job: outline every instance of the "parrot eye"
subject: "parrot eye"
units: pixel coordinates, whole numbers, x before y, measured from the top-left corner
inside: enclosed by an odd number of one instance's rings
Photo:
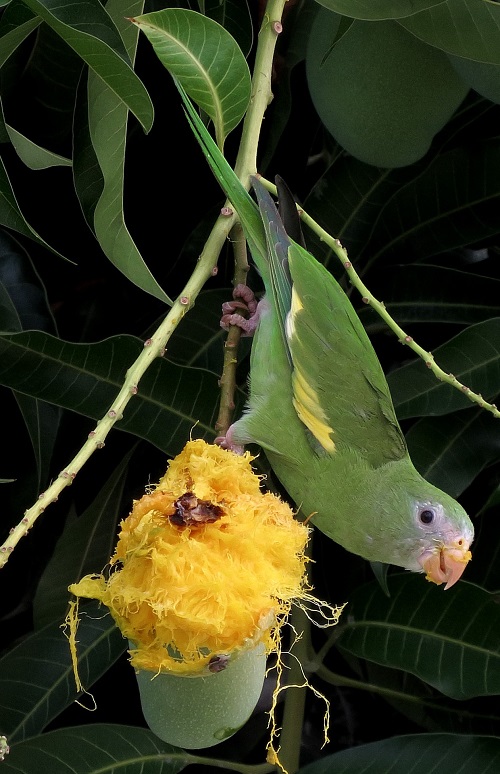
[[[425,509],[420,512],[419,517],[421,523],[425,525],[429,525],[433,522],[435,515],[434,511],[430,509]]]

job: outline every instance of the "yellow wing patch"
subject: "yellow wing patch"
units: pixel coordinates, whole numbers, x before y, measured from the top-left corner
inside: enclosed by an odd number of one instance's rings
[[[292,286],[290,309],[286,319],[286,336],[289,343],[294,369],[292,374],[293,404],[298,416],[320,444],[328,452],[332,454],[335,450],[335,445],[331,437],[334,431],[328,424],[326,415],[321,406],[317,393],[298,366],[293,357],[293,344],[292,340],[296,334],[295,324],[297,316],[304,308],[295,286]]]
[[[290,309],[287,315],[285,327],[287,340],[290,341],[295,332],[295,318],[299,311],[303,309],[303,305],[294,285],[292,286],[291,297],[291,302]]]
[[[331,454],[335,451],[335,445],[331,437],[334,431],[328,424],[326,420],[326,416],[319,402],[317,393],[304,376],[296,367],[292,375],[292,383],[294,395],[293,402],[294,407],[300,419],[306,426],[324,449]]]

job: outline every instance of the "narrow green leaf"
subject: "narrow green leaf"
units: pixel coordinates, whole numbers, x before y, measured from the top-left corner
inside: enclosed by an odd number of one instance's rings
[[[94,214],[96,206],[103,192],[104,184],[104,179],[93,144],[89,124],[88,77],[85,72],[78,85],[75,102],[73,136],[73,177],[75,189],[83,215],[90,229],[94,231]]]
[[[466,701],[458,701],[450,699],[407,672],[378,665],[373,662],[356,661],[360,667],[356,671],[364,681],[368,681],[374,693],[378,693],[395,709],[423,729],[428,731],[464,734],[477,734],[500,735],[500,715],[495,697]]]
[[[466,410],[455,414],[429,419],[422,419],[412,426],[407,434],[406,439],[412,460],[419,471],[428,481],[456,498],[471,484],[482,469],[494,460],[500,459],[500,437],[497,424],[492,416],[480,408]]]
[[[461,383],[488,398],[494,398],[500,391],[500,318],[493,318],[469,327],[444,344],[436,348],[433,353],[436,362],[445,372],[454,374]],[[439,382],[422,360],[418,359],[388,374],[388,382],[399,419],[410,417],[447,414],[470,406],[470,401],[464,393],[445,383]]]
[[[6,124],[7,131],[11,142],[18,155],[25,165],[31,169],[36,170],[45,169],[54,166],[71,166],[71,160],[48,150],[33,142],[12,127]]]
[[[198,106],[202,108],[213,121],[218,145],[222,149],[225,137],[237,126],[245,113],[250,97],[250,72],[242,51],[229,33],[213,20],[195,12],[182,9],[167,9],[137,17],[133,20],[148,38],[161,62],[179,81]]]
[[[25,0],[27,6],[59,34],[64,40],[89,66],[127,106],[147,131],[151,128],[153,117],[153,107],[149,96],[144,86],[132,68],[120,35],[107,12],[98,0],[75,0],[71,3],[59,3],[55,0]]]
[[[82,206],[87,217],[93,209],[93,226],[98,240],[106,256],[128,279],[146,292],[168,304],[172,302],[151,274],[125,224],[123,205],[124,193],[125,153],[126,149],[128,109],[111,87],[95,73],[90,72],[88,77],[87,96],[89,137],[100,172],[100,176],[95,177],[94,158],[87,145],[85,158],[80,147],[78,174],[79,182],[77,188],[83,195]],[[131,0],[126,7],[121,0],[111,0],[105,8],[120,29],[130,58],[134,62],[139,31],[124,17],[142,11],[144,0]],[[89,181],[93,191],[100,187],[101,176],[103,186],[96,204],[88,201]],[[79,132],[85,132],[84,128],[80,127]]]
[[[415,774],[420,771],[426,774],[458,774],[460,769],[477,774],[489,774],[500,766],[500,738],[495,737],[447,734],[415,734],[417,735],[398,736],[359,746],[330,755],[301,769],[301,774],[376,774]]]
[[[189,755],[161,741],[149,729],[107,724],[97,724],[57,730],[14,746],[2,765],[5,774],[39,774],[44,771],[54,774],[137,774],[176,774],[191,762]]]
[[[376,583],[368,584],[356,590],[349,601],[349,612],[344,623],[339,623],[337,646],[351,655],[389,667],[409,672],[451,698],[463,699],[500,693],[500,643],[498,637],[500,622],[500,609],[497,596],[464,581],[459,582],[455,588],[446,592],[432,584],[423,584],[421,577],[407,574],[389,575],[388,582],[391,598],[387,598]]]
[[[77,696],[68,640],[60,627],[63,621],[51,624],[26,638],[0,660],[0,727],[11,743],[40,734],[46,726],[75,700]],[[92,603],[81,610],[81,619],[78,631],[78,669],[83,684],[88,688],[115,662],[125,649],[126,643],[111,617],[103,614],[97,603]]]
[[[118,520],[125,515],[121,508],[124,483],[131,457],[135,449],[131,449],[123,458],[87,509],[78,518],[69,516],[62,534],[39,582],[34,599],[34,619],[37,629],[50,622],[64,619],[68,603],[68,586],[88,574],[99,572],[105,567],[114,551],[116,541]]]
[[[427,43],[448,53],[479,61],[500,64],[500,6],[496,3],[488,3],[483,0],[448,0],[433,7],[402,19],[398,22],[414,35]]]
[[[321,5],[334,12],[354,18],[365,20],[373,20],[396,19],[412,15],[426,9],[435,6],[445,0],[378,0],[376,4],[371,0],[315,0]]]
[[[127,370],[143,349],[142,342],[130,336],[119,336],[92,344],[76,344],[65,342],[41,332],[28,332],[0,336],[0,383],[25,393],[98,420],[105,414],[123,384]],[[218,375],[201,369],[181,367],[158,358],[149,368],[141,380],[137,394],[133,397],[117,427],[149,441],[168,454],[176,455],[191,435],[213,440],[218,398]]]

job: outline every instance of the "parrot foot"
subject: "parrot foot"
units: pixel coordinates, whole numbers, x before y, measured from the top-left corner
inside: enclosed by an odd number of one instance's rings
[[[232,452],[241,456],[244,454],[244,446],[240,444],[234,442],[232,438],[233,425],[231,425],[227,432],[225,436],[217,436],[214,443],[220,446],[221,448],[232,451]]]
[[[259,320],[258,303],[252,290],[247,286],[243,284],[237,284],[233,291],[233,301],[225,302],[222,306],[223,313],[220,324],[223,329],[228,330],[231,325],[236,325],[242,329],[244,336],[250,336],[254,334]],[[248,319],[235,311],[241,309],[249,314]]]

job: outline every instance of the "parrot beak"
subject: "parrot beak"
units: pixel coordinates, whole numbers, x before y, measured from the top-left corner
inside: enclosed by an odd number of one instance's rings
[[[459,580],[467,564],[471,558],[471,553],[468,549],[468,543],[461,539],[449,545],[444,545],[429,552],[427,551],[420,557],[419,561],[423,570],[426,574],[426,579],[439,585],[446,582],[445,591]]]

